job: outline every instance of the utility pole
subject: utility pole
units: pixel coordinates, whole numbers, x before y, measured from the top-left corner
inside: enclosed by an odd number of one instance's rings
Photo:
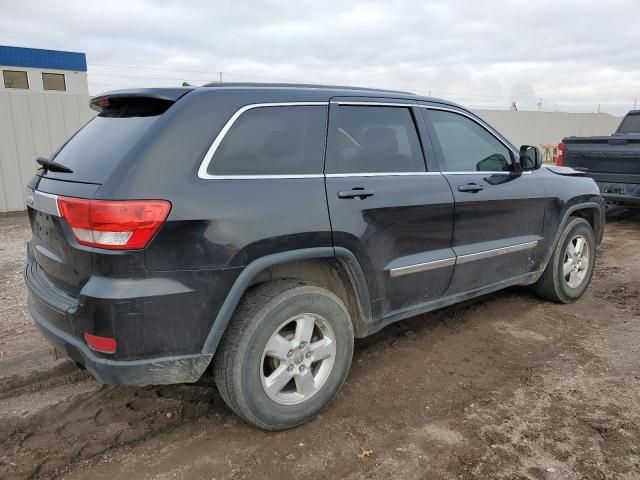
[[[537,105],[538,107],[538,111],[541,111],[542,108],[542,104],[543,100],[541,97]]]
[[[221,83],[223,82],[222,73],[224,72],[220,71],[219,74],[219,82]]]
[[[635,99],[634,102],[634,110],[636,110],[637,103],[637,99]]]

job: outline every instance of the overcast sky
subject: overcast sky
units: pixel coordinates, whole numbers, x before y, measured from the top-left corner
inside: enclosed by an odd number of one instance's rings
[[[193,1],[113,0],[93,2],[87,0],[41,1],[1,1],[0,16],[0,44],[86,52],[89,65],[89,79],[91,94],[120,87],[175,85],[187,80],[196,84],[218,79],[220,70],[224,81],[294,81],[356,85],[408,90],[449,99],[477,108],[508,108],[514,99],[520,109],[536,109],[541,97],[543,110],[580,111],[602,111],[621,115],[640,97],[640,6],[639,0],[567,2],[539,0],[518,1],[472,0],[353,2],[345,0],[295,1],[240,0],[236,1]]]

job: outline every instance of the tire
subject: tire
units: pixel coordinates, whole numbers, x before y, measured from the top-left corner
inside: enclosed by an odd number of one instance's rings
[[[534,289],[539,296],[545,299],[561,303],[570,303],[578,299],[583,295],[591,280],[596,258],[596,241],[592,227],[586,220],[576,217],[570,217],[569,221],[561,235],[551,258],[542,276],[534,285]],[[587,256],[571,261],[569,248],[570,242],[573,247],[573,252],[576,252],[577,238],[584,239],[583,253]],[[571,272],[565,276],[565,265],[571,267]],[[587,266],[585,267],[585,258],[587,258]]]
[[[332,401],[345,381],[352,360],[354,336],[351,320],[345,305],[337,296],[324,288],[294,280],[279,280],[265,283],[254,288],[243,297],[231,320],[214,358],[214,378],[221,396],[233,411],[248,422],[266,430],[280,430],[295,427],[312,419]],[[288,375],[292,378],[284,385]],[[305,341],[311,334],[311,340]]]

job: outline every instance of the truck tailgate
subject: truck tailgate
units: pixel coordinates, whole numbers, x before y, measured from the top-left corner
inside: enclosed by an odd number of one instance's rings
[[[564,165],[586,173],[602,173],[614,175],[621,181],[628,183],[640,182],[640,137],[624,138],[614,136],[610,137],[568,138],[564,140]]]

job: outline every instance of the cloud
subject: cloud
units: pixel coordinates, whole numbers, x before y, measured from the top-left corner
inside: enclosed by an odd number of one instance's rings
[[[459,0],[360,2],[341,0],[283,2],[272,0],[246,0],[242,2],[117,0],[105,1],[23,1],[5,3],[0,21],[1,44],[82,51],[87,53],[91,93],[118,87],[176,85],[185,80],[197,84],[218,79],[220,71],[226,81],[295,81],[346,84],[407,90],[444,97],[472,107],[508,108],[514,99],[520,109],[535,109],[540,97],[548,110],[595,111],[599,103],[603,111],[620,114],[629,109],[640,92],[640,51],[634,47],[640,39],[637,23],[640,12],[635,1],[584,1],[575,2],[539,1]]]

